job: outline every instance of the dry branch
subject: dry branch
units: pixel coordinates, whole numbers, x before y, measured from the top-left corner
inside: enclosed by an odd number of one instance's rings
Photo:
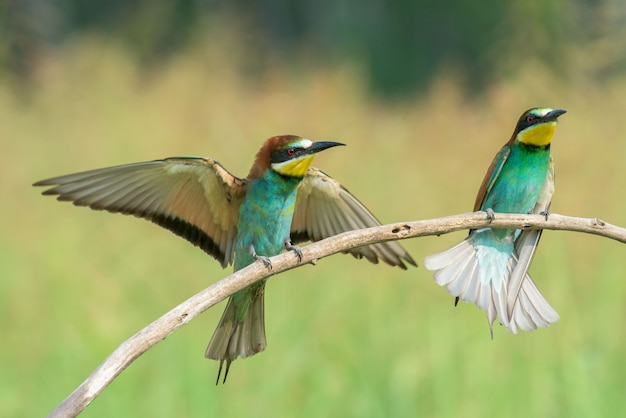
[[[465,229],[474,229],[487,226],[501,228],[527,228],[574,231],[598,235],[626,243],[626,229],[615,226],[598,219],[580,218],[552,214],[547,221],[543,215],[496,214],[495,218],[490,224],[484,211],[428,220],[398,223],[344,233],[312,244],[302,249],[302,263],[298,263],[296,255],[289,252],[271,258],[273,268],[270,272],[260,263],[255,263],[221,280],[183,302],[125,341],[94,370],[89,377],[54,410],[50,413],[50,417],[75,417],[100,394],[120,373],[142,354],[172,333],[212,306],[253,282],[354,247],[386,241],[444,234]]]

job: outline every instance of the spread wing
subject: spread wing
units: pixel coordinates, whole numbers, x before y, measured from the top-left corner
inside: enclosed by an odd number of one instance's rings
[[[484,202],[487,195],[488,195],[500,173],[500,172],[510,153],[510,147],[506,144],[495,156],[481,184],[474,206],[474,211],[477,211],[488,208],[481,208]]]
[[[517,259],[517,263],[511,275],[508,287],[508,299],[509,315],[511,315],[513,309],[518,299],[524,280],[532,281],[528,274],[528,270],[531,264],[535,254],[537,246],[541,237],[542,230],[523,230],[516,239],[515,244],[515,252]],[[555,169],[552,157],[550,157],[549,168],[547,176],[536,204],[531,212],[532,214],[548,213],[555,187]]]
[[[294,243],[310,240],[316,241],[351,230],[361,229],[381,225],[374,215],[338,182],[320,170],[314,168],[310,168],[298,189],[296,204],[291,229],[291,238]],[[386,242],[377,244],[355,248],[347,252],[358,258],[364,257],[373,263],[378,263],[379,258],[390,265],[406,269],[405,262],[415,266],[415,262],[398,242]]]
[[[186,239],[217,259],[223,268],[232,263],[239,210],[246,188],[246,181],[232,175],[215,160],[199,157],[178,157],[117,166],[57,177],[37,182],[33,186],[50,186],[43,195],[57,195],[59,201],[70,201],[79,206],[86,206],[92,209],[137,216],[151,221]]]

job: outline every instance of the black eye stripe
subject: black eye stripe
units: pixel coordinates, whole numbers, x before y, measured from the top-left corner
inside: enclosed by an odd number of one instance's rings
[[[531,126],[536,124],[541,121],[542,117],[539,116],[534,114],[527,114],[523,116],[522,116],[518,122],[517,127],[517,131],[520,132],[525,129]]]
[[[306,152],[306,149],[290,147],[283,150],[277,151],[272,152],[270,161],[271,160],[271,164],[284,162],[292,159],[296,158]]]

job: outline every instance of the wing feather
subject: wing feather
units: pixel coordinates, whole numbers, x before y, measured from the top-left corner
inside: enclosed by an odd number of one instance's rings
[[[110,167],[57,177],[37,182],[33,186],[48,186],[43,195],[57,195],[59,201],[70,201],[79,206],[86,206],[96,210],[101,210],[144,218],[161,226],[186,239],[217,259],[223,267],[232,264],[233,259],[239,209],[246,191],[246,180],[235,177],[214,160],[200,157],[176,157],[167,159]]]
[[[485,175],[476,198],[473,211],[477,211],[483,209],[482,206],[486,197],[489,193],[493,186],[510,154],[510,146],[505,144],[496,155]]]
[[[316,241],[351,230],[361,229],[381,225],[374,215],[337,181],[320,170],[311,167],[299,187],[294,215],[291,228],[291,238],[294,243],[310,240]],[[347,252],[358,258],[366,257],[371,262],[376,263],[381,260],[390,265],[406,269],[405,262],[416,266],[415,262],[398,242],[386,242],[352,249]]]

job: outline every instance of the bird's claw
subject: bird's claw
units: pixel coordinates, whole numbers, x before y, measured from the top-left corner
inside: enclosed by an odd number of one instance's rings
[[[269,258],[270,257],[258,255],[255,250],[254,245],[250,245],[250,252],[252,256],[255,261],[261,260],[266,268],[269,270],[272,270],[272,264]]]
[[[487,208],[485,211],[487,215],[488,222],[491,223],[495,218],[495,214],[492,208]]]
[[[298,257],[298,261],[301,262],[303,258],[303,254],[301,250],[298,246],[294,245],[291,244],[290,240],[286,240],[284,244],[286,250],[289,251],[293,251],[296,255]]]
[[[298,258],[298,262],[302,262],[303,256],[303,254],[300,248],[296,246],[292,246],[289,250],[294,251]]]
[[[254,259],[257,260],[261,260],[266,268],[269,270],[272,270],[272,264],[270,258],[265,256],[254,255]]]
[[[549,202],[544,210],[539,213],[539,214],[544,216],[545,217],[545,221],[549,221],[548,220],[550,213],[551,202]]]

